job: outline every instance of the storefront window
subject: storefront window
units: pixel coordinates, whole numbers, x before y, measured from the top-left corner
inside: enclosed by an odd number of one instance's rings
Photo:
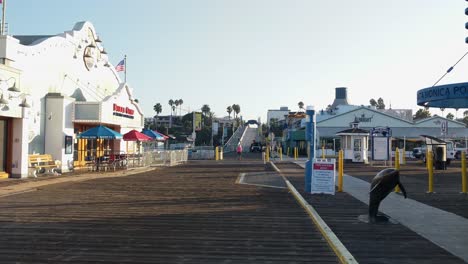
[[[354,139],[354,151],[361,151],[361,139]]]

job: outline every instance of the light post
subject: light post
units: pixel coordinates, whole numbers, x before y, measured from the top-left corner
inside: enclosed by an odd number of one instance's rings
[[[313,161],[315,157],[315,150],[316,132],[315,111],[313,106],[307,106],[306,113],[306,139],[308,143],[309,150],[310,156],[309,154],[309,159],[306,163],[305,176],[305,191],[311,193],[312,173],[312,167]]]
[[[333,145],[334,157],[336,154],[336,142],[335,144],[336,138],[333,138]]]

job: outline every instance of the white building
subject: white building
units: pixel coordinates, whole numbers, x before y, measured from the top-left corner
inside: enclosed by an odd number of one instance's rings
[[[141,130],[143,126],[143,114],[138,104],[133,97],[132,88],[126,83],[122,82],[114,68],[109,62],[106,52],[92,24],[88,22],[79,22],[71,30],[54,36],[0,36],[0,85],[2,96],[8,104],[0,100],[0,139],[7,143],[0,146],[0,171],[12,177],[26,177],[28,173],[28,154],[38,153],[43,154],[51,154],[54,159],[61,161],[62,171],[66,172],[72,164],[76,166],[84,163],[92,147],[101,150],[108,147],[116,151],[125,150],[125,143],[120,140],[106,142],[98,139],[91,148],[88,140],[77,140],[76,135],[98,124],[105,125],[123,134],[133,129]],[[9,91],[11,84],[15,82],[20,92]]]
[[[281,109],[271,109],[267,111],[267,126],[270,127],[270,120],[273,119],[277,119],[277,121],[281,121],[286,120],[286,118],[288,115],[290,111],[287,106],[283,106],[279,108]]]

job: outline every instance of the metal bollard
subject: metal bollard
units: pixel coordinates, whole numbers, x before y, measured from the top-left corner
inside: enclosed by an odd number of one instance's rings
[[[427,165],[428,173],[428,192],[426,193],[433,193],[433,177],[434,179],[433,170],[433,160],[432,151],[427,151],[426,161]]]
[[[338,160],[338,192],[342,192],[343,190],[343,175],[344,159],[343,150],[341,150],[339,151]]]
[[[279,148],[279,154],[281,162],[283,160],[282,155],[282,147]]]
[[[218,147],[215,147],[215,160],[218,161],[219,159],[219,151]]]
[[[270,152],[269,147],[268,145],[265,151],[265,158],[266,162],[269,162],[270,160]]]
[[[395,153],[395,169],[399,171],[400,169],[400,152],[398,148],[396,148]],[[394,192],[400,193],[400,189],[398,185],[396,187],[395,185]]]
[[[466,153],[464,150],[461,154],[461,159],[462,177],[462,193],[466,194],[467,192],[467,181],[466,164]]]

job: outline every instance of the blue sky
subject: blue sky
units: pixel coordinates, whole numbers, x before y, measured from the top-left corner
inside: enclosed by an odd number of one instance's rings
[[[154,116],[153,105],[161,102],[164,114],[169,114],[169,99],[184,99],[183,109],[194,110],[207,103],[217,116],[224,116],[228,105],[239,104],[244,120],[261,117],[264,122],[267,110],[287,106],[296,111],[298,101],[322,109],[333,102],[335,87],[348,87],[349,101],[353,104],[369,104],[369,99],[382,97],[388,107],[416,109],[416,90],[432,86],[468,49],[464,41],[468,33],[464,26],[468,18],[464,13],[468,3],[460,0],[400,0],[386,1],[364,0],[337,0],[333,1],[303,0],[280,1],[274,0],[168,0],[164,1],[152,0],[91,0],[69,1],[45,0],[7,0],[7,21],[11,35],[38,34],[52,35],[69,30],[79,21],[90,21],[95,27],[114,66],[127,54],[127,79],[147,116]],[[467,82],[468,58],[464,59],[439,84]],[[432,113],[440,113],[439,109],[430,109]],[[458,111],[457,116],[462,116],[463,109]]]

